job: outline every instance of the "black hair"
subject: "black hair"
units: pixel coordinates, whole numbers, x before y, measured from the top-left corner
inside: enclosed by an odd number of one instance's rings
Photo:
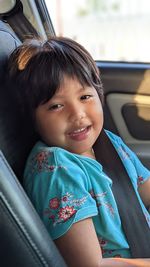
[[[39,105],[47,102],[55,93],[59,88],[65,75],[73,78],[76,77],[80,82],[83,85],[93,86],[97,91],[101,101],[103,104],[103,89],[99,71],[93,59],[86,49],[78,43],[68,38],[60,37],[52,37],[45,41],[38,39],[33,39],[27,40],[14,51],[11,55],[8,63],[9,81],[14,83],[17,91],[15,93],[18,97],[21,106],[25,113],[28,111],[31,117],[33,118],[34,111]]]

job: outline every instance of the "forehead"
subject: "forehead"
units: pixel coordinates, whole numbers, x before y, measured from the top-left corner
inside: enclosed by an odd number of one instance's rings
[[[82,94],[91,94],[97,96],[98,96],[96,89],[92,86],[84,84],[81,83],[77,77],[70,77],[66,75],[64,75],[63,79],[60,84],[59,88],[57,88],[57,89],[52,97],[51,97],[46,101],[45,102],[40,104],[40,106],[46,106],[52,103],[54,103],[58,101],[65,101],[69,99],[74,99]]]
[[[60,85],[60,86],[55,93],[54,97],[55,96],[60,96],[65,94],[69,92],[69,93],[74,92],[79,92],[79,93],[86,90],[87,89],[91,89],[89,88],[93,89],[94,88],[90,86],[84,83],[84,84],[80,82],[80,81],[76,76],[72,77],[70,77],[66,75],[64,75],[63,79]]]

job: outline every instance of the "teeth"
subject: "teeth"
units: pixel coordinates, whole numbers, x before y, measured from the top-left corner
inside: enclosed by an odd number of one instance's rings
[[[85,127],[74,131],[73,133],[78,133],[83,131],[87,128]]]

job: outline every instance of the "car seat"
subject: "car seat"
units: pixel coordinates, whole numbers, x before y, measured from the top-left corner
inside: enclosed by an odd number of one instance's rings
[[[20,43],[20,42],[9,26],[2,21],[0,21],[0,151],[1,149],[0,156],[0,266],[31,267],[37,266],[56,267],[65,267],[66,265],[63,260],[49,234],[27,196],[21,184],[21,179],[25,161],[29,150],[36,140],[32,129],[28,129],[25,123],[21,119],[13,94],[13,89],[6,85],[7,60],[9,55]]]

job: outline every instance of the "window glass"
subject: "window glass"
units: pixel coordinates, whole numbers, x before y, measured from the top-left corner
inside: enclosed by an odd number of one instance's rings
[[[24,14],[29,21],[36,30],[44,40],[45,39],[47,38],[44,27],[44,24],[43,24],[38,10],[37,3],[34,2],[36,1],[28,0],[22,0],[23,8]]]
[[[130,62],[150,62],[150,0],[50,0],[45,0],[48,9],[53,23],[56,34],[72,38],[85,46],[87,50],[91,53],[95,60],[129,61]]]

